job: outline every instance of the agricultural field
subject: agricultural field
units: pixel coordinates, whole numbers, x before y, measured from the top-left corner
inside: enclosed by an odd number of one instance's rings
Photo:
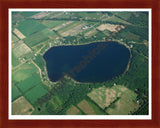
[[[15,46],[14,44],[13,53],[14,54],[16,58],[18,58],[22,56],[31,52],[33,51],[22,41],[19,41]]]
[[[44,21],[40,22],[49,28],[54,28],[63,24],[67,22],[66,21],[52,20],[42,20]]]
[[[49,37],[48,37],[44,34],[44,30],[42,33],[42,31],[38,31],[40,32],[37,32],[31,35],[24,39],[24,41],[30,48],[35,47],[33,46],[40,44],[38,43],[43,42],[49,39]],[[46,30],[46,32],[47,32],[47,31]],[[49,34],[50,34],[50,33],[49,32]]]
[[[77,26],[84,23],[77,21],[74,22],[70,23],[72,24],[67,24],[67,26],[63,27],[59,29],[58,28],[58,33],[61,34],[65,32],[70,30],[71,29],[72,29]]]
[[[109,21],[113,23],[120,23],[126,25],[131,25],[131,23],[121,19],[115,16],[111,16],[113,17],[107,19],[106,21]]]
[[[80,102],[77,106],[86,114],[91,115],[95,115],[96,114],[94,110],[88,103],[86,100],[84,100]]]
[[[77,107],[73,106],[70,108],[69,108],[66,114],[69,115],[76,115],[80,114],[80,111]]]
[[[16,57],[13,53],[12,51],[12,67],[14,67],[18,65],[19,65],[20,61],[19,63],[18,57],[17,59]]]
[[[34,11],[36,12],[20,12],[20,15],[24,17],[29,17],[34,15],[40,13],[39,11]]]
[[[70,36],[74,36],[83,31],[82,27],[86,24],[79,24],[81,25],[76,25],[78,26],[74,27],[71,29],[62,33],[61,32],[61,36],[66,37],[70,35]]]
[[[89,96],[98,106],[104,110],[109,114],[114,115],[126,115],[137,110],[140,106],[137,102],[136,98],[137,96],[137,94],[123,86],[117,85],[116,85],[111,88],[102,87],[94,90],[88,94],[88,98]],[[122,108],[124,107],[124,109],[122,112]]]
[[[13,102],[12,103],[12,115],[31,115],[34,110],[33,106],[22,96]]]
[[[83,35],[86,36],[84,37],[90,38],[90,37],[95,35],[98,31],[94,29],[92,30],[91,30]]]
[[[74,13],[75,16],[81,17],[87,19],[99,19],[102,15],[102,13],[94,12],[79,12],[81,13],[76,14],[78,13]]]
[[[29,75],[31,76],[27,78],[21,82],[16,85],[20,90],[24,93],[29,90],[38,85],[41,81],[39,74],[35,73],[33,75]]]
[[[24,95],[28,100],[28,102],[29,100],[31,104],[34,104],[37,100],[39,98],[43,96],[47,93],[48,93],[48,91],[44,89],[41,85],[43,83],[39,83],[38,85],[33,88]]]
[[[29,77],[33,74],[37,72],[38,71],[36,67],[31,63],[23,63],[25,64],[21,65],[17,68],[12,71],[12,80],[16,82],[19,82],[24,80]]]
[[[121,95],[119,100],[118,100],[108,108],[107,107],[106,112],[112,115],[127,115],[131,114],[137,110],[138,110],[139,106],[140,108],[139,101],[136,100],[137,95],[132,91],[126,88],[122,87],[119,87],[121,88],[117,88],[121,91],[121,94],[119,95]]]
[[[17,36],[19,39],[24,39],[25,37],[19,30],[15,28],[13,31]]]
[[[114,13],[117,17],[121,17],[120,18],[127,21],[130,17],[132,13],[130,12],[116,12]]]
[[[24,21],[20,21],[18,24],[18,25],[17,29],[25,36],[28,36],[45,28],[47,27],[45,26],[44,25],[39,23],[38,21],[32,20],[22,20]]]
[[[19,40],[13,33],[12,36],[12,42],[15,42]]]
[[[38,19],[44,18],[45,17],[51,14],[49,13],[51,12],[41,12],[36,14],[32,16],[31,17],[31,18]]]
[[[16,86],[13,85],[12,88],[12,101],[13,101],[22,95],[21,94],[21,93]]]

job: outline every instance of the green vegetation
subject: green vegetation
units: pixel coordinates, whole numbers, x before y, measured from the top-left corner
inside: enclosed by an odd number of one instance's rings
[[[29,17],[34,15],[38,13],[41,13],[37,11],[38,12],[20,12],[21,15],[25,17]]]
[[[41,84],[42,83],[38,84],[39,85],[35,87],[26,93],[25,96],[33,105],[37,100],[37,99],[41,97],[47,93],[47,89],[46,91],[41,85]]]
[[[34,87],[41,82],[39,75],[40,74],[34,73],[36,74],[29,75],[31,76],[21,82],[15,85],[23,92],[23,93]]]
[[[17,27],[19,31],[20,29],[20,33],[21,32],[26,36],[28,36],[45,28],[45,26],[34,20],[24,20],[18,23],[18,27]]]
[[[19,90],[18,90],[16,86],[12,86],[12,101],[16,100],[17,98],[21,96],[21,94]]]
[[[15,56],[12,51],[12,66],[14,67],[18,65],[19,65],[19,61]]]
[[[35,58],[34,61],[43,71],[45,64],[45,60],[44,62],[43,56],[42,56],[38,54]]]
[[[52,20],[45,20],[41,22],[43,23],[41,24],[43,24],[49,28],[53,28],[58,26],[61,25],[67,21],[60,21],[56,20],[58,21],[54,20],[56,21]]]
[[[46,35],[45,36],[43,32],[39,31],[40,32],[37,32],[31,35],[24,39],[24,42],[30,47],[32,47],[40,43],[41,42],[48,40],[49,39]]]
[[[22,65],[18,68],[14,70],[13,70],[12,74],[13,72],[12,79],[14,82],[19,82],[24,80],[32,75],[37,71],[39,71],[37,69],[33,64],[29,62],[30,63],[26,63]]]
[[[120,18],[124,20],[125,20],[129,19],[131,15],[133,12],[115,12],[115,15]]]

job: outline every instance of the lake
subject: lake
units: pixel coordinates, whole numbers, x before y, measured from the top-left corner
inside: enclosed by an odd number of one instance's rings
[[[79,45],[59,46],[55,46],[51,48],[45,53],[43,57],[46,62],[46,66],[48,74],[49,79],[53,82],[55,82],[62,78],[64,74],[66,74],[71,77],[75,80],[81,82],[103,82],[111,79],[123,73],[124,73],[125,70],[128,64],[130,57],[130,53],[128,49],[123,45],[119,43],[115,42],[95,42],[89,44]]]

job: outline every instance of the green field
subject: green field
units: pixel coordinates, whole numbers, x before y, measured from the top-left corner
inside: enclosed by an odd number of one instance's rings
[[[30,47],[32,47],[40,43],[49,39],[44,33],[45,32],[40,31],[38,32],[37,32],[31,35],[24,39],[24,42]]]
[[[75,12],[74,15],[77,16],[77,15],[83,18],[87,17],[88,18],[92,18],[90,19],[96,18],[96,19],[101,17],[103,15],[101,13],[97,12],[77,12],[79,13]]]
[[[113,23],[117,23],[126,24],[130,24],[130,23],[115,16],[113,17],[108,19],[105,21],[109,21]]]
[[[41,31],[43,34],[51,39],[56,39],[58,36],[55,32],[50,30],[47,28],[45,29],[44,29]]]
[[[12,66],[14,67],[18,65],[19,65],[19,61],[15,56],[12,51]]]
[[[20,22],[19,21],[17,29],[21,32],[23,33],[21,34],[25,34],[23,35],[28,36],[45,28],[46,28],[46,26],[42,24],[35,20],[24,20]]]
[[[115,12],[116,16],[120,17],[120,18],[125,20],[129,19],[132,13],[130,12],[116,12],[116,14]]]
[[[27,99],[28,100],[33,104],[37,101],[37,99],[41,97],[47,93],[47,89],[46,91],[41,85],[39,85],[35,87],[31,90],[25,94],[25,96]]]
[[[128,31],[126,32],[121,32],[119,36],[121,36],[122,39],[124,39],[124,38],[128,41],[139,41],[140,37],[140,36],[135,34]]]
[[[41,12],[36,11],[38,12],[34,11],[36,12],[21,12],[20,14],[25,17],[29,17],[34,15]]]
[[[41,24],[43,24],[48,27],[51,28],[57,27],[57,26],[61,25],[67,21],[65,21],[61,20],[63,21],[57,20],[45,20],[41,22],[43,23]]]
[[[35,74],[29,76],[31,77],[29,77],[18,84],[17,85],[18,88],[24,93],[35,86],[39,83],[41,82],[39,74],[35,73]]]
[[[18,68],[12,71],[12,80],[15,81],[19,82],[24,80],[29,77],[34,73],[37,71],[38,71],[36,67],[31,63],[30,64],[26,63],[22,65]]]
[[[21,94],[19,90],[18,90],[16,86],[12,86],[12,101],[16,100],[17,98],[21,96]]]

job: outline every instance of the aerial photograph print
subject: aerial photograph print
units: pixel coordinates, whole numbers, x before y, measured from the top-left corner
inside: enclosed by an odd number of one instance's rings
[[[132,117],[141,115],[142,116],[149,116],[150,114],[150,70],[150,62],[151,58],[150,53],[151,46],[150,37],[150,10],[144,9],[119,10],[95,9],[37,9],[10,9],[9,17],[10,27],[9,25],[10,41],[10,78],[9,93],[10,91],[9,110],[10,117],[15,118],[20,115],[34,117],[41,116],[45,118],[48,116],[61,118],[62,114],[66,118],[74,117],[79,118],[83,117],[90,118],[109,118],[113,116],[125,116]]]

